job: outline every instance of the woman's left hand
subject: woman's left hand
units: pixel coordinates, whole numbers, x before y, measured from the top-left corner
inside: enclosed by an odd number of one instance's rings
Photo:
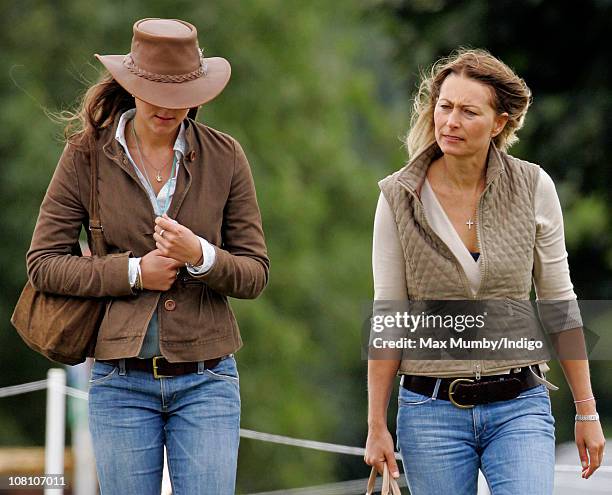
[[[575,424],[575,440],[577,445],[582,466],[582,477],[588,479],[602,463],[604,454],[605,440],[601,425],[599,421],[577,421]]]
[[[153,237],[156,242],[156,246],[162,255],[176,260],[182,263],[190,263],[199,267],[203,262],[203,254],[200,240],[191,230],[165,215],[155,218],[156,227]]]

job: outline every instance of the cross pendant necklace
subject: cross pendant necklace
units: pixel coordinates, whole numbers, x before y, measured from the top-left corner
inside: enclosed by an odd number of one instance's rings
[[[471,227],[477,223],[471,219],[475,216],[477,212],[478,202],[478,197],[472,214],[464,224],[468,226],[468,230],[471,230]],[[448,171],[446,168],[446,163],[447,162],[443,161],[444,168],[446,169],[446,176],[445,181],[446,179],[449,183],[448,178]],[[477,195],[480,188],[480,180],[479,183],[476,189]],[[460,189],[453,186],[453,188],[461,190]],[[486,177],[485,180],[486,182]]]
[[[471,230],[472,225],[476,225],[476,222],[472,220],[473,215],[475,217],[477,213],[478,202],[477,201],[472,214],[469,218],[465,223],[468,227],[468,230]]]
[[[468,227],[468,230],[471,230],[472,225],[476,225],[476,222],[472,220],[472,217],[477,217],[478,200],[477,200],[473,210],[472,214],[469,218],[465,223]]]

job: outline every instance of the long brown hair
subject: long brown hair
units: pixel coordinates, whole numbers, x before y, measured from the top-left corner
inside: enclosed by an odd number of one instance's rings
[[[493,98],[492,105],[497,114],[508,113],[508,120],[504,128],[493,140],[498,148],[505,151],[518,140],[516,133],[523,125],[524,119],[531,101],[531,92],[525,82],[505,64],[485,50],[461,48],[446,58],[441,59],[434,63],[428,74],[424,74],[414,101],[413,111],[410,128],[406,140],[409,156],[413,157],[427,146],[435,141],[433,114],[442,84],[448,75],[452,73],[473,79],[489,86],[492,90]]]
[[[65,122],[64,135],[67,141],[79,145],[88,142],[91,137],[96,138],[100,130],[112,124],[118,115],[135,106],[134,97],[129,93],[113,78],[109,72],[104,71],[99,80],[88,88],[83,96],[76,112],[64,111],[57,118]]]
[[[90,86],[83,95],[77,112],[64,111],[54,116],[59,120],[66,123],[64,130],[64,136],[67,141],[77,145],[85,144],[92,138],[97,138],[99,131],[112,124],[117,116],[135,106],[134,97],[123,88],[112,76],[108,71],[104,71],[97,82]],[[189,109],[187,117],[196,120],[200,106]]]

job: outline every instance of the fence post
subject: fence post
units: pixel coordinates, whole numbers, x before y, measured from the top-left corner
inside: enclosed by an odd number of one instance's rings
[[[45,449],[45,475],[64,475],[65,426],[66,402],[65,395],[66,377],[66,373],[64,369],[56,368],[48,369],[47,378],[46,432]],[[63,489],[61,488],[45,488],[44,495],[63,495]]]

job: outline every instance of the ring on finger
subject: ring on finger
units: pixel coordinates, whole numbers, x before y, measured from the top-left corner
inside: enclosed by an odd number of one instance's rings
[[[165,231],[165,229],[162,229],[159,234],[161,238],[162,237],[163,239],[163,235]]]

